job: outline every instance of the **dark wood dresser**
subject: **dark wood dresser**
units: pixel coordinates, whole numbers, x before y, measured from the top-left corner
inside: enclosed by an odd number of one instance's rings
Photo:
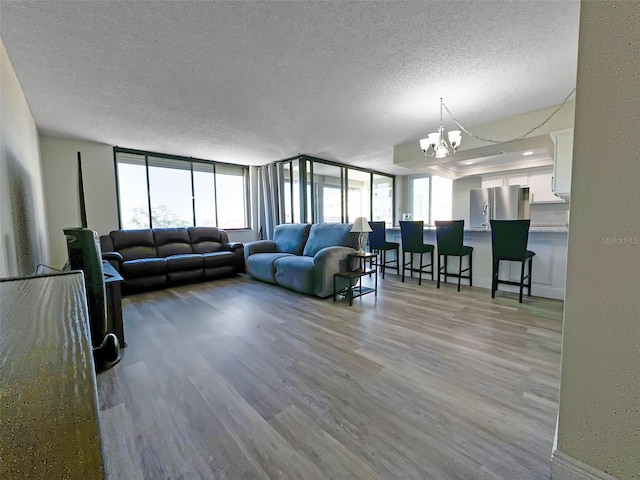
[[[0,476],[3,480],[24,479],[103,479],[103,460],[100,441],[96,382],[91,346],[83,276],[79,271],[60,274],[17,279],[0,279]]]

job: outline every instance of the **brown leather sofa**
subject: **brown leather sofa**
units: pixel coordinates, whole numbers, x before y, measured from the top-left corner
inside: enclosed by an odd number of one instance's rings
[[[125,292],[166,287],[170,285],[234,275],[244,270],[243,244],[229,241],[227,233],[223,230],[213,227],[189,227],[187,228],[161,228],[134,230],[116,230],[100,237],[103,258],[110,261],[124,279],[124,288]]]

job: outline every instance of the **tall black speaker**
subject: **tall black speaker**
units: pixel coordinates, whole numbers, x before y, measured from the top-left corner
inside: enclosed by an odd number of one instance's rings
[[[112,333],[107,333],[107,318],[106,297],[100,245],[97,233],[89,229],[83,228],[69,228],[64,230],[67,241],[67,248],[69,255],[69,265],[72,270],[82,270],[84,274],[90,325],[91,338],[95,365],[97,371],[102,371],[116,364],[120,359],[120,347],[117,337]]]

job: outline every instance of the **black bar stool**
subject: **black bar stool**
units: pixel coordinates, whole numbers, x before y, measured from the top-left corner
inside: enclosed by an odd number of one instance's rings
[[[530,224],[530,220],[491,220],[493,266],[492,279],[492,298],[495,298],[495,292],[497,291],[499,283],[519,286],[519,303],[522,303],[523,291],[525,284],[525,280],[528,280],[527,286],[528,296],[531,296],[532,262],[535,252],[527,250],[528,236]],[[500,260],[521,262],[521,274],[519,282],[504,280],[499,280],[498,276],[499,268],[499,264]],[[528,275],[525,276],[525,264],[528,260]]]
[[[381,252],[381,262],[379,262],[382,273],[382,277],[384,280],[385,271],[388,265],[390,269],[396,269],[398,275],[400,274],[399,267],[399,243],[386,241],[386,225],[384,221],[368,222],[372,230],[369,234],[369,244],[371,252],[376,251],[380,254]],[[386,251],[390,250],[395,250],[395,259],[387,261],[386,258]]]
[[[403,265],[402,274],[402,282],[404,282],[405,276],[405,270],[409,264],[412,278],[414,271],[419,271],[419,286],[421,283],[422,273],[431,273],[431,280],[434,280],[434,245],[428,244],[424,244],[423,239],[424,225],[424,221],[400,221],[402,244]],[[420,254],[420,267],[416,270],[413,267],[413,254]],[[423,254],[430,253],[431,262],[428,264],[423,264]],[[410,261],[405,263],[405,254],[410,253]],[[424,267],[431,267],[431,271],[425,271]]]
[[[438,273],[437,284],[437,288],[440,288],[441,275],[444,275],[444,283],[447,283],[447,277],[454,277],[458,278],[458,282],[457,291],[460,292],[461,279],[469,279],[469,286],[472,286],[472,267],[473,247],[463,245],[464,227],[464,220],[456,220],[454,221],[435,221],[438,253],[438,263],[437,267]],[[458,273],[448,273],[447,265],[449,256],[454,256],[459,258],[459,266]],[[468,255],[468,267],[462,270],[462,258]],[[441,257],[444,256],[444,266],[441,266]],[[462,275],[464,271],[470,273],[466,276]]]

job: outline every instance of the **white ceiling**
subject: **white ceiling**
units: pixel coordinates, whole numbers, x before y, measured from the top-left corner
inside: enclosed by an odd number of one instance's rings
[[[261,164],[302,153],[393,173],[407,173],[406,169],[392,164],[393,145],[421,138],[437,128],[440,95],[460,122],[471,126],[559,104],[575,85],[579,12],[579,1],[333,1],[141,1],[119,2],[91,1],[0,1],[0,33],[39,129],[43,134],[95,141],[115,145],[244,164]]]

